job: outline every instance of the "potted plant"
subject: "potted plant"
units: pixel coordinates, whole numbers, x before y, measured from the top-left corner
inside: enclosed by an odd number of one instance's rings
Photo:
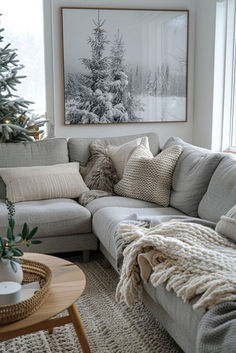
[[[21,233],[14,235],[15,221],[14,217],[15,213],[15,209],[14,204],[7,200],[6,201],[6,205],[8,209],[8,227],[6,236],[0,236],[0,281],[12,281],[16,282],[21,283],[23,279],[23,272],[20,264],[23,263],[19,257],[23,256],[24,254],[22,250],[18,247],[24,245],[28,247],[32,244],[38,244],[42,242],[39,240],[32,240],[33,236],[37,233],[38,227],[33,228],[30,232],[28,223],[24,223]]]

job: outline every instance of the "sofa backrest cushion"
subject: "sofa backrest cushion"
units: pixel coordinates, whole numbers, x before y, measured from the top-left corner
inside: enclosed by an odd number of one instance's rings
[[[89,156],[89,146],[94,140],[98,139],[103,141],[107,144],[115,145],[117,146],[140,137],[147,136],[149,141],[150,149],[154,156],[160,152],[160,147],[158,135],[154,133],[144,133],[144,134],[124,136],[115,137],[91,138],[70,138],[68,141],[69,157],[71,162],[78,162],[82,164],[80,165],[84,165],[87,163]]]
[[[66,139],[62,138],[57,138],[53,139],[49,139],[35,142],[11,143],[0,143],[0,168],[16,167],[39,166],[44,166],[56,164],[68,163],[69,161],[67,143]],[[0,199],[5,199],[6,195],[6,191],[5,184],[0,176]]]
[[[214,222],[218,222],[221,216],[226,214],[236,203],[236,160],[233,156],[225,155],[221,162],[219,164],[214,173],[212,177],[207,191],[203,197],[199,205],[198,212],[200,217]]]
[[[222,157],[221,153],[214,153],[208,150],[197,147],[187,143],[177,137],[170,137],[164,146],[164,149],[172,145],[180,144],[183,148],[182,153],[179,158],[173,175],[172,186],[170,201],[170,205],[190,216],[194,217],[198,216],[198,207],[200,202],[208,187],[209,182]]]

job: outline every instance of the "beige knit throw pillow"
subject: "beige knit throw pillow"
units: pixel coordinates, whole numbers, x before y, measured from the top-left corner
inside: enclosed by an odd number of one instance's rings
[[[139,199],[156,203],[163,206],[169,206],[170,192],[172,182],[172,177],[176,163],[182,151],[182,147],[178,145],[171,146],[163,151],[154,158],[149,149],[142,145],[140,145],[135,149],[128,162],[125,168],[122,180],[116,184],[114,190],[119,195]]]
[[[221,234],[235,241],[236,241],[236,205],[235,205],[225,214],[227,215],[223,215],[220,220],[217,224],[216,227],[216,231]]]

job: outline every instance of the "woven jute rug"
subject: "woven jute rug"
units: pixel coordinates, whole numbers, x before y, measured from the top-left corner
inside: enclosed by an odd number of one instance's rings
[[[104,258],[100,255],[95,255],[89,263],[82,263],[79,257],[75,257],[68,259],[80,266],[85,273],[87,281],[86,289],[76,304],[77,304],[80,314],[84,324],[87,336],[92,353],[182,353],[182,351],[168,334],[164,328],[154,319],[146,307],[141,302],[130,308],[123,304],[117,304],[114,298],[116,286],[118,282],[118,276],[111,266],[109,269],[104,266]],[[37,333],[19,337],[2,343],[0,343],[0,353],[82,353],[78,340],[72,325],[66,325],[54,329],[54,333],[49,335],[47,331],[41,331]]]

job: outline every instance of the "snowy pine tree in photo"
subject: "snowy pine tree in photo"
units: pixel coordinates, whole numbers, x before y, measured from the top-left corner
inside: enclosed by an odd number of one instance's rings
[[[127,122],[129,119],[128,114],[126,110],[127,100],[127,95],[128,77],[125,71],[124,60],[124,56],[125,52],[123,40],[118,31],[111,49],[110,64],[110,71],[111,79],[110,92],[112,92],[112,103],[114,107],[115,111],[114,117],[114,121],[119,122]]]
[[[146,13],[133,10],[132,14],[124,9],[93,8],[89,9],[68,9],[62,11],[64,51],[65,93],[65,124],[118,123],[168,121],[186,121],[187,63],[188,13],[168,11],[168,22],[166,12],[157,10]],[[150,15],[150,22],[146,19]]]
[[[107,123],[111,122],[113,118],[112,95],[109,91],[110,87],[109,57],[104,56],[105,45],[108,44],[106,36],[106,32],[103,26],[105,21],[101,21],[98,14],[98,21],[93,21],[94,25],[92,34],[87,41],[91,48],[91,57],[81,59],[82,62],[88,72],[88,73],[80,75],[79,79],[80,81],[78,85],[77,94],[74,98],[67,100],[66,105],[67,121],[72,124],[81,123]]]
[[[111,51],[111,60],[110,64],[111,68],[111,81],[110,92],[113,94],[112,98],[112,102],[114,110],[114,117],[113,115],[114,122],[125,122],[140,121],[136,114],[137,111],[143,109],[138,99],[135,99],[132,93],[129,89],[129,84],[127,70],[124,63],[125,48],[123,40],[118,31],[113,44]]]
[[[80,75],[78,74],[73,74],[69,73],[67,76],[66,82],[65,85],[65,99],[68,100],[69,100],[76,97],[78,93],[80,86]]]
[[[142,105],[139,100],[134,95],[130,87],[128,80],[128,76],[124,61],[125,50],[122,38],[118,33],[115,37],[114,43],[111,44],[110,56],[105,56],[105,51],[110,43],[107,39],[104,23],[99,17],[99,10],[98,13],[98,19],[93,21],[94,27],[91,35],[88,39],[88,43],[91,49],[91,57],[79,59],[86,70],[86,73],[68,74],[66,79],[65,90],[66,123],[71,124],[106,123],[127,122],[138,121],[142,120],[137,116],[137,112],[143,110]]]

